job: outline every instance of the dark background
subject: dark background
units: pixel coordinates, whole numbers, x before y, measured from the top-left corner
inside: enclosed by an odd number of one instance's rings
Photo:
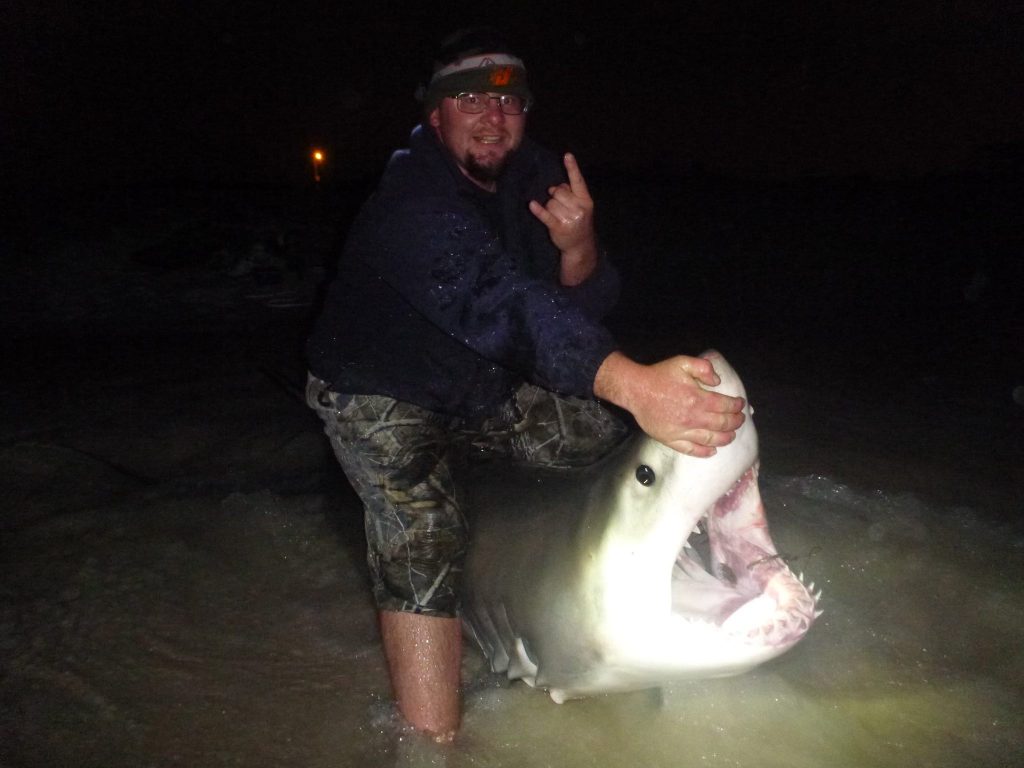
[[[933,470],[973,462],[990,476],[1019,477],[1024,453],[1024,329],[1021,207],[1024,182],[1024,7],[1008,2],[780,2],[634,3],[599,11],[594,3],[203,2],[87,3],[15,0],[1,14],[3,243],[7,258],[3,354],[34,394],[36,380],[74,382],[116,369],[162,371],[197,356],[212,366],[230,358],[296,384],[304,375],[300,347],[317,300],[260,307],[255,296],[329,277],[350,217],[419,117],[413,95],[439,39],[456,27],[485,22],[505,28],[523,53],[537,100],[528,130],[553,149],[577,152],[596,199],[600,234],[624,277],[623,301],[610,323],[628,351],[642,359],[718,346],[759,393],[766,435],[787,433],[810,453],[782,471],[823,470],[810,459],[841,455],[832,444],[858,427],[864,435],[847,447],[871,485],[877,468],[940,445],[949,449]],[[328,153],[321,184],[313,184],[309,153],[315,145]],[[257,245],[273,257],[258,270],[241,269]]]
[[[694,167],[740,176],[777,178],[853,174],[894,178],[1020,164],[1023,134],[1022,8],[1009,2],[777,2],[633,3],[598,12],[591,3],[432,4],[385,2],[125,2],[84,3],[12,0],[3,13],[5,181],[34,185],[179,179],[221,183],[303,181],[309,146],[323,145],[338,177],[375,176],[391,148],[402,143],[418,112],[411,96],[441,35],[462,24],[488,22],[506,28],[524,53],[538,99],[531,129],[550,144],[575,148],[589,166],[678,174]]]

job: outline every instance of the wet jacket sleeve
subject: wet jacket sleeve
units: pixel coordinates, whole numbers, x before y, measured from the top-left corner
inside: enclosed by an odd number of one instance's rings
[[[596,269],[586,280],[576,286],[564,288],[565,292],[582,310],[589,317],[595,320],[601,320],[609,313],[618,301],[620,293],[620,285],[618,272],[610,263],[606,254],[602,253],[599,257]]]
[[[526,276],[503,249],[499,238],[483,221],[470,201],[454,201],[447,196],[382,200],[368,206],[349,240],[348,257],[361,259],[428,321],[488,360],[515,371],[539,385],[561,393],[590,396],[597,367],[615,347],[612,337],[596,320],[590,309],[570,296],[570,291]]]

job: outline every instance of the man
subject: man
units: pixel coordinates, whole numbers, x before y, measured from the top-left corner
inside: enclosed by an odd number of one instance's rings
[[[424,96],[424,122],[412,132],[409,149],[394,153],[378,187],[352,226],[336,279],[307,347],[311,374],[306,398],[324,421],[336,455],[365,505],[369,563],[385,652],[399,711],[415,728],[449,741],[458,727],[461,632],[458,616],[458,579],[469,535],[450,475],[471,452],[501,455],[545,466],[573,466],[591,462],[623,438],[625,427],[598,399],[627,409],[649,435],[684,453],[705,457],[732,440],[742,420],[743,401],[703,390],[719,382],[708,361],[680,356],[647,367],[624,356],[600,321],[617,297],[617,275],[600,250],[594,230],[593,202],[573,155],[558,159],[524,136],[531,98],[524,65],[496,32],[478,29],[457,33],[445,42]]]

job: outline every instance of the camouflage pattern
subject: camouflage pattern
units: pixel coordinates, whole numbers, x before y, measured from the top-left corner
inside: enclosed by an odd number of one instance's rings
[[[538,466],[561,468],[590,464],[620,442],[627,434],[627,427],[613,413],[593,400],[559,396],[529,384],[523,384],[495,417],[473,423],[463,418],[440,414],[385,396],[332,393],[326,383],[310,374],[306,392],[307,404],[319,414],[338,460],[364,504],[369,567],[378,608],[449,617],[458,615],[458,585],[468,542],[467,524],[459,505],[452,473],[469,459],[498,456]]]

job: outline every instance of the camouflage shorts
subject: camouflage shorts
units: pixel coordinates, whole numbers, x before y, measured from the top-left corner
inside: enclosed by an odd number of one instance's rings
[[[375,599],[380,609],[454,617],[458,611],[458,582],[467,546],[467,526],[459,505],[452,471],[474,456],[497,455],[540,466],[567,467],[590,464],[623,439],[628,429],[618,417],[595,401],[556,395],[529,384],[523,384],[496,417],[474,423],[380,395],[351,395],[332,392],[325,383],[310,374],[306,392],[307,403],[320,415],[335,453],[352,486],[364,502],[367,552]]]

